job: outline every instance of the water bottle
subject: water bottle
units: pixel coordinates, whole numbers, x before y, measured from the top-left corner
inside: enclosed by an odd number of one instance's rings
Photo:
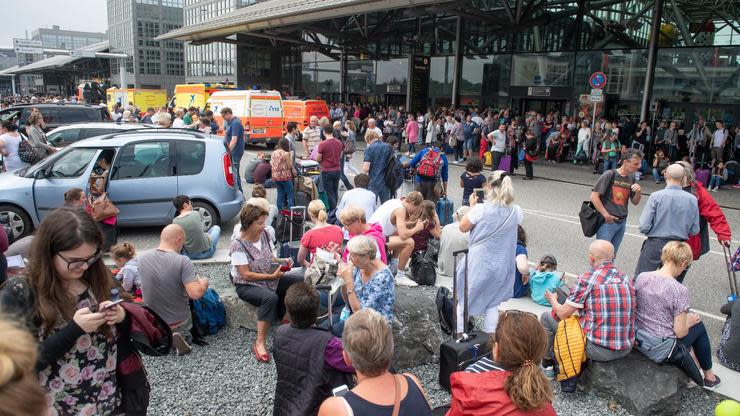
[[[121,299],[119,290],[118,288],[114,288],[110,290],[110,300],[113,302],[117,301]]]
[[[636,181],[640,181],[641,179],[641,174],[643,174],[639,171],[638,171],[636,172],[635,173],[635,179]]]

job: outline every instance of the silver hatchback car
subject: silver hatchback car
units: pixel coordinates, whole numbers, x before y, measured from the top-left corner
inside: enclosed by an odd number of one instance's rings
[[[83,140],[72,144],[33,166],[12,172],[0,174],[0,216],[7,216],[16,239],[29,235],[51,210],[63,205],[65,192],[71,188],[79,188],[88,191],[91,175],[105,173],[100,162],[104,159],[110,163],[105,187],[109,197],[119,209],[118,222],[119,226],[140,226],[163,225],[170,223],[175,213],[172,201],[175,196],[182,194],[190,197],[195,209],[201,213],[204,228],[230,220],[238,214],[244,201],[243,195],[234,182],[235,178],[229,154],[222,138],[186,130],[160,129],[146,129],[116,133]]]

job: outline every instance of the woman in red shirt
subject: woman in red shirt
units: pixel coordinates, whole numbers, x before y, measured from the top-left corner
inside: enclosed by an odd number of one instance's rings
[[[539,368],[547,346],[547,339],[544,329],[534,314],[512,310],[504,313],[497,326],[493,340],[493,360],[483,358],[465,370],[451,374],[452,405],[446,416],[481,416],[485,415],[514,416],[556,416],[552,406],[553,394],[550,382]]]
[[[316,225],[303,235],[298,253],[298,262],[300,266],[306,267],[310,264],[305,257],[310,253],[312,257],[316,252],[316,248],[323,248],[331,250],[337,247],[341,247],[343,240],[343,233],[341,227],[327,223],[328,216],[325,206],[321,200],[312,200],[308,206],[308,213],[310,221]]]

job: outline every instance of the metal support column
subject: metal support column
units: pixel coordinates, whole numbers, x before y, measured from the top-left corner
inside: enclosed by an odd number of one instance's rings
[[[453,78],[451,103],[453,108],[456,108],[459,104],[459,95],[463,55],[462,28],[463,21],[459,15],[456,19],[456,32]]]
[[[339,90],[340,96],[339,103],[347,103],[347,88],[346,84],[347,76],[347,58],[344,47],[340,51],[340,69]]]
[[[649,38],[647,68],[641,105],[640,120],[647,120],[649,115],[650,103],[652,96],[652,91],[654,80],[657,57],[658,39],[660,35],[660,28],[663,4],[663,0],[655,0],[653,7],[653,14],[651,22],[651,28]]]
[[[119,61],[119,68],[120,74],[121,86],[120,88],[124,89],[128,88],[127,85],[127,75],[126,62],[127,58],[120,58]]]

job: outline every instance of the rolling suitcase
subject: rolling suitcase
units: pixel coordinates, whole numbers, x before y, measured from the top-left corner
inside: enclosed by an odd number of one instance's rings
[[[730,288],[730,294],[727,298],[727,302],[734,302],[737,298],[738,290],[736,274],[736,263],[740,263],[740,262],[735,256],[739,255],[737,253],[733,257],[730,247],[722,244],[723,250]],[[740,248],[737,252],[740,253]]]
[[[501,170],[507,172],[509,172],[511,169],[512,158],[510,154],[505,154],[507,155],[502,156],[499,163],[497,170]]]
[[[466,253],[465,262],[464,297],[463,304],[464,322],[469,322],[468,305],[468,276],[467,249],[452,253],[455,260],[455,271],[453,275],[453,338],[440,345],[440,359],[439,382],[442,387],[450,391],[450,376],[454,372],[463,370],[483,357],[490,357],[492,344],[490,335],[481,331],[476,333],[475,329],[458,337],[456,333],[457,329],[457,314],[456,310],[457,300],[457,254]]]
[[[436,212],[440,220],[440,224],[442,227],[453,222],[454,203],[445,197],[441,197],[436,203]]]
[[[300,246],[300,239],[302,236],[304,231],[306,214],[306,206],[294,206],[290,208],[287,217],[282,211],[280,214],[282,218],[286,218],[286,224],[281,230],[284,235],[287,228],[288,239],[281,239],[282,236],[278,236],[278,242],[280,243],[278,257],[283,258],[292,258],[294,266],[298,264],[298,253]],[[297,241],[294,241],[294,231],[297,231],[296,235]]]

